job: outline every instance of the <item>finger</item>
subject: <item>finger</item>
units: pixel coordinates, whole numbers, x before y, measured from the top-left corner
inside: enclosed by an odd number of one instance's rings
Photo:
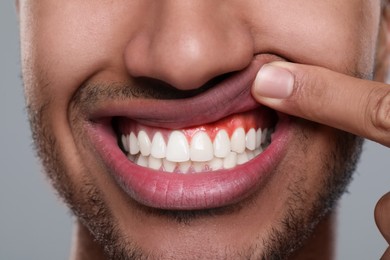
[[[387,193],[379,200],[375,208],[375,221],[381,233],[388,243],[390,244],[390,193]]]
[[[313,121],[324,124],[362,136],[390,147],[390,87],[385,84],[359,79],[318,67],[282,62],[274,62],[263,66],[259,72],[253,85],[252,94],[257,101],[276,110]]]

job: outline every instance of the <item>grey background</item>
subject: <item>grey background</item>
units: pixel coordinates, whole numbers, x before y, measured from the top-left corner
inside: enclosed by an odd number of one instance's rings
[[[52,189],[40,172],[40,167],[37,163],[32,151],[29,131],[25,113],[22,87],[20,77],[20,71],[17,17],[14,10],[13,1],[7,0],[1,0],[0,5],[0,78],[1,85],[0,108],[1,131],[0,138],[0,163],[1,167],[0,178],[0,259],[10,260],[19,259],[68,259],[70,249],[73,219],[70,214],[54,194]],[[338,223],[339,229],[337,236],[337,259],[379,259],[387,246],[376,228],[373,217],[373,210],[377,200],[390,189],[390,150],[372,142],[366,142],[362,159],[348,194],[343,197],[339,207],[340,215]]]

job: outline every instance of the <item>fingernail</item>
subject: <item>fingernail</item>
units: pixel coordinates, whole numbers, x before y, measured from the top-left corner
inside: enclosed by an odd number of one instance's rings
[[[270,64],[265,64],[259,71],[256,77],[254,84],[254,92],[258,95],[265,97],[277,99],[283,99],[287,98],[291,95],[293,91],[294,81],[294,77],[291,72],[286,69]]]

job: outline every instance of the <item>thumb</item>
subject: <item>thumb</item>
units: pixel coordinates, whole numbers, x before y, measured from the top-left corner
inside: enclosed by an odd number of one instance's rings
[[[252,94],[257,101],[276,110],[295,116],[300,117],[346,131],[376,141],[390,147],[390,88],[386,84],[355,78],[323,68],[319,67],[283,62],[274,62],[263,66],[258,73],[252,88]]]

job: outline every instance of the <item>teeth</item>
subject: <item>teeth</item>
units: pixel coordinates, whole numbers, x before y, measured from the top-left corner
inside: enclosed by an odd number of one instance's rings
[[[136,161],[137,156],[129,154],[127,156],[128,159],[134,162],[135,161]]]
[[[152,156],[148,156],[148,167],[152,169],[159,170],[161,168],[162,164],[162,159],[156,158]]]
[[[168,142],[166,156],[167,160],[174,162],[184,162],[189,160],[190,158],[188,141],[183,133],[179,131],[173,131],[171,134]]]
[[[220,130],[217,134],[214,140],[213,146],[214,150],[214,155],[217,157],[221,158],[225,158],[230,152],[231,143],[227,132],[224,130]]]
[[[254,151],[254,156],[257,156],[263,152],[263,150],[261,147],[259,148]]]
[[[245,130],[242,128],[237,128],[233,133],[231,140],[231,150],[234,152],[239,153],[243,153],[245,150],[246,145],[245,142]]]
[[[264,148],[268,146],[271,143],[272,135],[274,131],[274,129],[265,129],[263,134],[262,135],[262,145]]]
[[[255,147],[256,149],[260,148],[261,144],[262,136],[262,129],[259,128],[256,132],[256,143]]]
[[[177,164],[174,162],[168,161],[167,159],[163,159],[163,167],[165,171],[170,172],[174,172],[175,169]]]
[[[247,151],[248,159],[249,160],[253,159],[255,156],[255,155],[254,151]]]
[[[267,137],[268,131],[268,129],[264,129],[261,136],[261,144],[265,143]]]
[[[121,137],[121,141],[124,149],[126,152],[129,152],[128,141],[127,137],[126,135],[122,135]]]
[[[190,168],[192,163],[189,161],[185,161],[187,162],[183,162],[178,164],[179,166],[179,171],[182,173],[186,173],[188,172]]]
[[[156,158],[161,158],[159,159],[165,158],[166,154],[166,145],[163,137],[161,133],[159,132],[157,132],[154,136],[152,141],[151,148],[151,155]]]
[[[254,128],[251,128],[246,135],[246,140],[245,138],[246,144],[246,148],[252,151],[254,151],[256,148],[256,132]]]
[[[208,164],[211,169],[212,170],[216,171],[217,170],[223,169],[223,162],[224,160],[220,158],[215,157],[208,163],[210,164]]]
[[[149,156],[151,151],[151,142],[148,136],[145,131],[140,131],[138,135],[138,140],[141,154],[144,156]]]
[[[140,151],[138,140],[134,133],[132,132],[129,137],[128,140],[129,140],[129,144],[127,146],[129,147],[129,151],[131,155],[135,155],[139,153]]]
[[[190,152],[190,157],[191,161],[198,162],[205,162],[209,161],[214,157],[213,146],[209,136],[205,133],[205,132],[201,131],[194,135],[191,141]]]
[[[139,156],[136,162],[137,164],[144,167],[148,167],[148,158],[142,155],[139,155]]]
[[[223,164],[223,165],[225,169],[229,169],[234,168],[237,164],[237,153],[233,152],[230,152],[228,156],[224,159]]]
[[[207,168],[205,163],[203,162],[193,162],[192,165],[194,171],[197,172],[201,172],[205,170]]]
[[[121,135],[121,140],[123,149],[127,154],[128,159],[143,167],[170,172],[174,172],[185,173],[194,172],[215,171],[223,169],[230,169],[245,163],[259,155],[271,143],[271,135],[274,129],[258,129],[250,128],[246,134],[244,128],[240,127],[233,132],[230,139],[226,130],[219,130],[212,141],[209,135],[204,131],[199,131],[192,136],[190,143],[184,132],[177,130],[172,132],[166,141],[161,132],[155,132],[152,140],[146,132],[142,130],[138,132],[138,137],[133,131],[128,135]]]
[[[249,160],[248,156],[246,152],[244,152],[237,155],[237,164],[240,165],[245,163],[249,161]]]

